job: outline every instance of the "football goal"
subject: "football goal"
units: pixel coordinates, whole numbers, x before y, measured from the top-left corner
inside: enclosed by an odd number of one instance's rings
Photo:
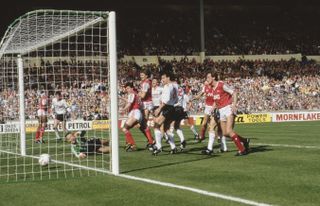
[[[45,179],[96,174],[102,171],[108,173],[119,174],[118,129],[117,72],[115,12],[104,12],[60,10],[37,10],[25,14],[17,19],[9,26],[2,39],[0,47],[0,181]],[[46,158],[39,161],[40,156]]]

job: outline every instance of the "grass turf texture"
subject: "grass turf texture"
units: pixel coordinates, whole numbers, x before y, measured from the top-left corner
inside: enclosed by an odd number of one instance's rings
[[[188,141],[187,151],[173,155],[168,154],[169,148],[164,142],[165,150],[156,157],[152,156],[149,151],[144,149],[146,143],[145,139],[138,130],[132,131],[140,150],[133,152],[124,152],[124,137],[121,133],[120,164],[121,172],[130,175],[172,183],[243,198],[254,201],[278,205],[318,205],[320,201],[320,166],[319,162],[320,154],[320,131],[319,122],[294,122],[290,123],[277,123],[237,125],[236,129],[240,134],[251,138],[252,152],[247,156],[235,157],[235,148],[232,142],[228,144],[230,152],[226,153],[217,153],[210,157],[199,154],[201,150],[205,147],[208,142],[197,144],[193,142],[193,137],[189,128],[184,128],[185,135]],[[13,205],[31,205],[31,203],[45,205],[66,205],[73,203],[80,205],[94,204],[99,205],[121,205],[125,204],[138,205],[240,205],[237,203],[200,195],[185,191],[158,186],[125,179],[82,170],[76,170],[80,172],[74,177],[65,182],[64,175],[59,176],[58,180],[52,181],[47,180],[31,182],[3,183],[0,188],[0,202],[9,202]],[[268,146],[268,144],[278,144],[308,146],[315,146],[318,148],[295,148],[276,146]],[[37,198],[42,195],[40,191],[46,191],[43,198]],[[66,170],[68,178],[73,170]],[[79,177],[88,175],[99,175],[92,177]],[[2,168],[3,158],[0,163]]]

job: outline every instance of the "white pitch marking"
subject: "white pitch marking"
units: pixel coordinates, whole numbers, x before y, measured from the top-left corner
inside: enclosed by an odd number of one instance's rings
[[[261,203],[237,197],[231,196],[199,189],[170,183],[144,178],[128,175],[122,174],[118,174],[120,175],[115,175],[116,177],[120,177],[137,181],[154,184],[159,185],[166,187],[174,188],[192,192],[197,193],[202,195],[214,197],[230,201],[241,203],[248,205],[259,206],[273,206],[265,203]],[[61,161],[57,160],[50,160],[53,162],[66,165],[80,168],[99,172],[108,174],[113,175],[111,172],[103,169],[96,168],[92,168],[75,164]],[[21,156],[22,155],[12,152],[0,150],[0,152],[17,155]],[[26,155],[23,157],[28,157],[32,158],[39,159],[39,156]]]
[[[121,174],[118,176],[125,178],[134,180],[163,186],[168,187],[184,190],[189,191],[200,194],[208,196],[214,197],[231,201],[245,204],[249,205],[260,206],[271,206],[270,204],[262,203],[257,202],[240,198],[232,196],[225,195],[217,193],[199,189],[185,186],[178,185],[176,184],[159,181],[154,180],[150,179],[137,177],[128,175]]]
[[[311,146],[297,145],[281,144],[277,144],[261,143],[250,143],[250,145],[262,145],[260,146],[264,145],[268,146],[281,147],[292,148],[307,149],[320,149],[320,146]]]

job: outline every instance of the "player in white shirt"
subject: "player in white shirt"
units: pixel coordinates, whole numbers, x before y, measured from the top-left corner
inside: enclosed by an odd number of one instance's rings
[[[153,107],[154,105],[153,109],[155,110],[160,106],[161,102],[161,97],[163,88],[159,86],[158,80],[157,79],[153,79],[152,82],[152,97]]]
[[[190,129],[194,135],[195,139],[199,139],[198,138],[199,135],[195,129],[194,125],[194,121],[193,117],[190,117],[190,111],[192,107],[191,95],[191,91],[190,90],[188,94],[186,90],[185,89],[184,99],[184,103],[185,105],[183,106],[186,113],[187,114],[186,119],[185,118],[187,124],[189,125]]]
[[[152,82],[152,94],[153,108],[154,109],[153,114],[154,118],[155,116],[154,112],[158,109],[161,103],[161,97],[163,89],[163,87],[159,86],[158,80],[157,79],[153,79]],[[168,136],[164,131],[163,125],[162,124],[161,130],[164,135],[165,136],[163,136],[167,143],[168,143]]]
[[[161,76],[161,80],[163,84],[164,85],[163,90],[161,97],[161,103],[159,107],[155,112],[154,127],[155,138],[156,144],[155,142],[154,148],[153,155],[156,155],[162,151],[162,147],[161,143],[162,137],[162,133],[160,129],[162,125],[164,126],[164,130],[166,133],[169,129],[171,123],[174,119],[175,115],[175,110],[174,106],[178,101],[178,89],[177,84],[174,84],[171,79],[173,79],[173,75],[172,73],[168,71],[164,71]],[[168,141],[170,145],[171,149],[170,153],[174,155],[177,151],[172,135],[168,135],[169,137]]]
[[[62,123],[62,128],[65,133],[66,131],[66,116],[68,108],[68,106],[65,100],[65,99],[62,98],[62,96],[61,92],[56,92],[55,97],[52,101],[52,112],[54,115],[54,124],[53,128],[55,132],[56,138],[57,140],[61,140],[61,137],[59,136],[58,127],[59,124]]]
[[[170,128],[171,135],[173,136],[173,131],[176,130],[176,132],[180,139],[180,147],[181,151],[185,149],[186,145],[186,143],[183,132],[180,126],[182,120],[187,118],[187,113],[185,112],[186,104],[184,97],[185,96],[184,89],[180,86],[177,83],[176,85],[178,88],[178,101],[175,105],[175,116],[173,125]]]

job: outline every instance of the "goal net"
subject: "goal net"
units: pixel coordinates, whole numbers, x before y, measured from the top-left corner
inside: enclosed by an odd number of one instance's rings
[[[0,181],[62,178],[95,174],[108,171],[118,174],[117,111],[117,101],[116,49],[115,26],[115,12],[101,12],[46,10],[37,10],[28,13],[15,20],[8,28],[1,42],[0,51]],[[49,154],[51,160],[50,164],[39,165],[39,158],[41,154]]]

